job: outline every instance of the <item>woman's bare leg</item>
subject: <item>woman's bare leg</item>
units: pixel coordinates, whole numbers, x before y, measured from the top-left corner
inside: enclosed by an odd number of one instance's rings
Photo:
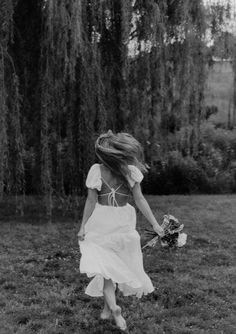
[[[116,303],[115,288],[111,280],[104,279],[104,289],[103,287],[104,298],[108,306],[112,313],[112,314],[117,326],[121,329],[124,330],[126,329],[126,324],[125,320],[122,316],[121,313],[121,309]]]
[[[102,320],[109,319],[111,316],[111,311],[107,303],[105,297],[104,299],[104,307],[102,311],[100,316]]]

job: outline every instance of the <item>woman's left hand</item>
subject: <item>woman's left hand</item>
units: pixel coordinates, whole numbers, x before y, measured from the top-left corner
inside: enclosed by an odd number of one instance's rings
[[[163,228],[158,224],[155,226],[153,226],[154,231],[158,234],[161,238],[164,237],[165,233]]]

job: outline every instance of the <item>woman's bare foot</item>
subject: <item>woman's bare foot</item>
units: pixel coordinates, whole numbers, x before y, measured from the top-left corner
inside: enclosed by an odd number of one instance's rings
[[[109,319],[111,316],[111,311],[107,304],[108,303],[105,303],[104,308],[101,313],[100,316],[101,319],[104,320]]]
[[[112,314],[118,328],[121,330],[125,331],[127,328],[126,322],[122,315],[121,314],[121,309],[118,305],[116,308],[112,310]]]

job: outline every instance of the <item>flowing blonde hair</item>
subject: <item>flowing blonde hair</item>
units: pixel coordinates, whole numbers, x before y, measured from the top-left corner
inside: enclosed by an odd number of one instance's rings
[[[95,143],[95,152],[100,161],[116,175],[126,180],[128,175],[130,175],[130,171],[127,165],[135,165],[139,170],[143,172],[147,172],[144,162],[143,155],[143,150],[141,145],[132,135],[123,132],[115,134],[110,130],[108,132],[99,136]]]

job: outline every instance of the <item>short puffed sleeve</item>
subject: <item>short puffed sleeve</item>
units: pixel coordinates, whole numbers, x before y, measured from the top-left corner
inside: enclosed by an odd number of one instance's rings
[[[130,175],[127,178],[129,183],[131,187],[132,188],[136,182],[140,184],[143,179],[143,175],[141,171],[135,166],[133,165],[129,165],[128,167],[130,171]]]
[[[96,164],[92,165],[88,173],[86,180],[86,187],[92,189],[97,189],[99,192],[101,189],[102,183],[101,179],[101,175],[100,166],[99,164]]]

